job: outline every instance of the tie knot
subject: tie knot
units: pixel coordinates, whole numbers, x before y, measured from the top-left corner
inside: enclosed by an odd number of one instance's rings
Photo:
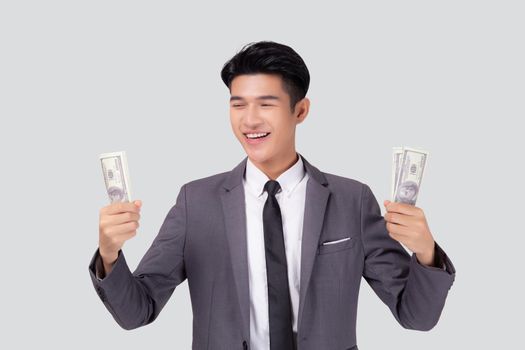
[[[268,194],[274,196],[281,188],[279,182],[278,182],[274,180],[269,180],[265,183],[264,190],[268,192]]]

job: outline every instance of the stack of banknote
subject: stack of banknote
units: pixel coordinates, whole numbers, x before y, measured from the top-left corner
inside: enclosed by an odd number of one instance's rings
[[[125,151],[121,151],[119,152],[104,153],[99,156],[101,162],[103,174],[107,192],[111,203],[118,202],[131,202],[130,180],[127,159]]]
[[[429,153],[427,151],[406,147],[393,147],[392,179],[391,200],[395,202],[407,203],[408,204],[415,205],[418,196],[425,167]]]

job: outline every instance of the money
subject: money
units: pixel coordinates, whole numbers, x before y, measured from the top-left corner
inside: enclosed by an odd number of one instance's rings
[[[399,172],[401,165],[403,151],[403,147],[393,147],[392,173],[391,192],[391,200],[393,201],[394,196],[398,178]]]
[[[113,152],[100,154],[99,158],[101,162],[103,174],[107,192],[111,203],[118,202],[130,202],[131,200],[130,182],[128,166],[126,154],[123,150],[119,152]]]
[[[425,167],[429,153],[427,151],[406,147],[393,147],[393,162],[392,167],[393,171],[392,180],[393,185],[391,197],[392,201],[415,205],[419,192]]]

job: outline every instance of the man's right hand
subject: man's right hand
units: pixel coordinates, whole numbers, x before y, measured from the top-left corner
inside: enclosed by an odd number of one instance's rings
[[[139,226],[140,210],[142,203],[139,199],[132,202],[116,202],[108,205],[100,209],[99,224],[99,250],[104,266],[105,271],[104,275],[107,275],[111,270],[112,265],[118,257],[118,252],[122,247],[124,242],[136,235],[136,230]]]

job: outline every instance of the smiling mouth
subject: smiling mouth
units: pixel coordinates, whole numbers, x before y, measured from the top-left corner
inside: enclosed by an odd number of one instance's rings
[[[250,140],[261,139],[267,137],[270,133],[268,132],[266,133],[253,133],[243,134],[246,138]]]

